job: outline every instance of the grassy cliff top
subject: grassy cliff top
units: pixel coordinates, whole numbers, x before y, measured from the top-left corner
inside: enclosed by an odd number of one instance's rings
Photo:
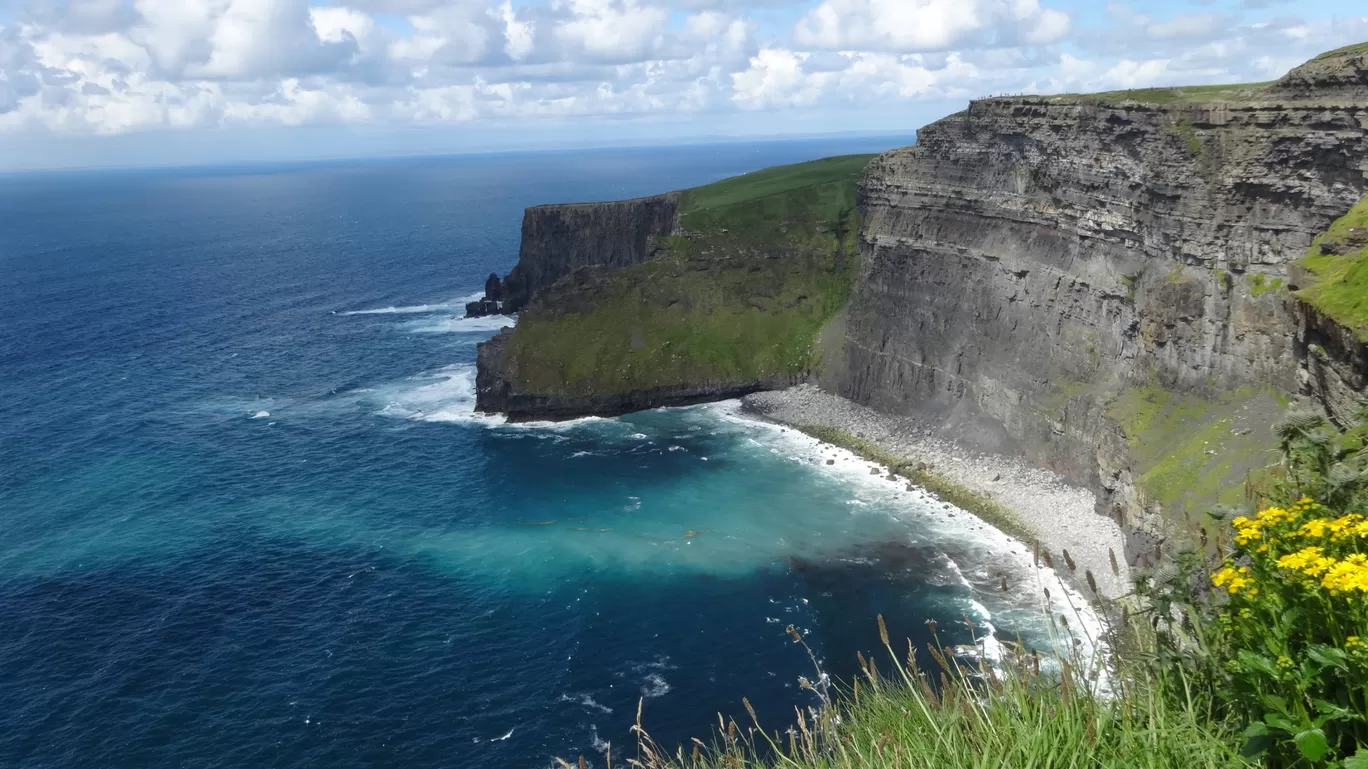
[[[1365,68],[1365,59],[1368,55],[1368,41],[1325,52],[1295,68],[1278,80],[1253,83],[1204,85],[1130,89],[1084,94],[1062,94],[1050,98],[1062,102],[1088,102],[1092,103],[1132,101],[1147,104],[1166,105],[1293,100],[1300,101],[1324,99],[1339,100],[1346,95],[1339,89],[1360,82],[1359,73]]]
[[[504,368],[515,388],[535,395],[588,396],[632,392],[689,384],[784,381],[803,376],[817,361],[817,332],[845,305],[857,252],[858,215],[856,201],[859,179],[872,155],[839,157],[761,170],[680,193],[680,234],[658,239],[659,255],[649,262],[619,269],[585,271],[542,291],[521,317],[504,353]]]
[[[684,191],[680,198],[681,223],[686,231],[709,232],[715,235],[729,234],[732,240],[763,240],[774,246],[775,235],[785,235],[791,230],[808,231],[813,224],[836,223],[854,211],[859,180],[873,155],[850,155],[764,169]]]
[[[1203,85],[1118,90],[1085,94],[1063,94],[1053,98],[1062,101],[1112,102],[1123,101],[1133,101],[1152,104],[1196,104],[1210,102],[1222,102],[1257,101],[1267,98],[1266,91],[1275,81],[1256,83]]]
[[[1308,252],[1298,263],[1316,279],[1315,283],[1299,291],[1297,296],[1352,331],[1362,341],[1368,341],[1368,197],[1365,197],[1346,214],[1334,222],[1326,232],[1314,240]]]
[[[681,208],[685,213],[715,211],[773,196],[789,196],[800,190],[832,184],[856,184],[865,167],[874,156],[866,154],[840,156],[789,165],[773,167],[733,177],[682,192]]]

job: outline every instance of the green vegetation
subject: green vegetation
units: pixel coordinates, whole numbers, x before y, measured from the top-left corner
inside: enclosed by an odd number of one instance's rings
[[[746,727],[729,720],[720,728],[711,750],[698,742],[674,752],[652,741],[638,713],[638,750],[633,765],[647,769],[734,769],[767,767],[801,769],[1037,769],[1073,767],[1099,769],[1222,769],[1241,765],[1236,737],[1210,717],[1207,700],[1185,693],[1182,675],[1150,672],[1138,665],[1126,670],[1125,688],[1115,696],[1094,686],[1100,669],[1094,662],[1073,659],[1053,672],[1028,651],[1015,654],[997,669],[985,661],[961,662],[934,643],[927,648],[934,668],[923,670],[909,647],[905,655],[896,651],[879,617],[889,675],[879,673],[880,662],[862,659],[861,671],[851,686],[831,698],[819,691],[824,705],[807,715],[800,712],[795,727],[786,734],[745,702]],[[805,642],[790,626],[796,644]]]
[[[1265,467],[1272,460],[1273,438],[1266,425],[1284,408],[1271,393],[1244,389],[1209,400],[1189,395],[1176,395],[1155,383],[1145,387],[1125,389],[1108,403],[1108,415],[1124,429],[1136,466],[1138,484],[1150,499],[1161,503],[1172,519],[1219,504],[1237,504],[1244,500],[1243,486],[1249,474]]]
[[[866,459],[886,466],[890,472],[904,478],[946,502],[973,514],[998,529],[1024,542],[1033,542],[1038,536],[1015,513],[986,495],[973,491],[918,464],[885,450],[874,442],[837,428],[812,425],[800,425],[797,429],[822,441],[848,449]]]
[[[1307,254],[1298,263],[1315,278],[1315,283],[1298,291],[1297,296],[1351,331],[1362,341],[1368,341],[1368,237],[1368,198],[1364,198],[1345,215],[1333,223],[1327,231],[1314,240]]]
[[[1193,125],[1187,119],[1180,119],[1175,122],[1175,129],[1179,136],[1183,139],[1190,154],[1196,157],[1200,157],[1203,152],[1203,144]]]
[[[828,158],[799,164],[769,168],[685,191],[681,203],[687,225],[707,225],[702,219],[715,218],[718,225],[749,224],[769,230],[774,230],[775,218],[768,212],[790,206],[793,213],[815,213],[825,221],[832,221],[843,209],[853,208],[855,187],[873,155],[856,155]]]
[[[615,270],[588,271],[569,285],[556,285],[522,315],[505,352],[505,372],[523,392],[543,394],[602,395],[690,384],[718,384],[790,380],[802,377],[820,363],[816,341],[822,326],[845,306],[858,256],[855,196],[860,175],[871,156],[847,156],[769,169],[689,190],[680,195],[681,234],[661,239],[665,253],[651,262]]]
[[[1175,104],[1193,104],[1224,101],[1229,102],[1256,101],[1263,97],[1263,92],[1273,81],[1256,83],[1185,86],[1162,88],[1131,89],[1087,94],[1065,94],[1053,98],[1060,101],[1084,101],[1105,102],[1128,101],[1162,105]]]
[[[1262,273],[1251,273],[1249,276],[1251,294],[1256,297],[1278,290],[1282,285],[1282,280],[1279,276],[1270,280]]]
[[[639,706],[634,729],[638,742],[632,766],[648,769],[941,769],[1166,768],[1368,769],[1368,472],[1368,453],[1351,433],[1364,431],[1364,412],[1356,429],[1343,433],[1315,414],[1291,414],[1275,428],[1281,455],[1276,481],[1252,501],[1259,511],[1231,519],[1218,536],[1219,551],[1214,557],[1193,550],[1166,552],[1162,562],[1136,579],[1134,592],[1118,605],[1100,604],[1107,617],[1103,658],[1087,658],[1076,650],[1052,656],[1013,645],[999,663],[949,654],[931,622],[933,641],[923,650],[897,644],[879,616],[883,666],[860,655],[857,677],[831,694],[815,655],[792,625],[787,632],[811,657],[819,675],[798,683],[817,697],[818,705],[791,715],[759,713],[743,698],[746,721],[719,719],[712,745],[699,740],[674,750],[652,741]],[[1056,629],[1068,627],[1064,616],[1052,620]],[[1061,635],[1054,647],[1069,647]]]
[[[1363,42],[1344,46],[1344,47],[1323,53],[1315,57],[1312,61],[1319,61],[1331,58],[1337,58],[1343,56],[1362,54],[1368,54],[1368,42]]]

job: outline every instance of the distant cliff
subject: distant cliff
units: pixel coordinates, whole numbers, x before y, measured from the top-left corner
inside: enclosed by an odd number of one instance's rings
[[[961,441],[1025,456],[1099,491],[1102,512],[1126,524],[1134,557],[1178,528],[1195,528],[1212,504],[1241,501],[1243,481],[1266,464],[1273,440],[1268,427],[1293,398],[1306,399],[1345,419],[1356,409],[1368,370],[1368,225],[1368,154],[1368,45],[1319,56],[1273,84],[1139,90],[1100,94],[985,99],[920,131],[917,146],[889,152],[867,165],[856,206],[775,197],[760,184],[725,192],[681,193],[668,237],[657,213],[624,227],[620,241],[646,245],[606,252],[634,266],[616,270],[576,244],[566,257],[528,256],[558,267],[524,271],[544,275],[518,325],[481,351],[481,407],[527,418],[617,411],[728,395],[805,378],[880,411],[932,419]],[[838,184],[827,179],[825,189],[852,189],[863,160]],[[707,326],[707,340],[683,331]],[[585,243],[604,240],[589,225]],[[585,222],[609,217],[584,211]]]
[[[505,309],[509,312],[519,312],[537,291],[547,287],[579,268],[593,265],[616,268],[639,264],[651,258],[654,250],[662,247],[655,239],[673,234],[678,212],[678,193],[672,193],[648,198],[605,203],[540,206],[527,209],[524,216],[519,261],[503,283]]]
[[[514,420],[602,415],[723,398],[806,381],[819,358],[817,333],[845,304],[854,268],[857,230],[856,193],[860,172],[871,156],[854,156],[770,169],[679,193],[618,203],[538,207],[526,212],[520,261],[504,283],[507,308],[520,312],[517,328],[481,346],[477,398],[480,411],[507,413]]]

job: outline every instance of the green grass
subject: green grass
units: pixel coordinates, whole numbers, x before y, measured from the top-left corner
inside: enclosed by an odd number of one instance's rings
[[[799,430],[818,439],[847,449],[871,461],[884,465],[891,471],[949,503],[978,517],[1001,531],[1029,544],[1037,539],[1036,533],[1012,511],[986,495],[976,492],[934,472],[910,462],[905,458],[886,450],[874,442],[837,428],[812,425],[798,425]]]
[[[1277,290],[1282,287],[1282,278],[1276,277],[1270,280],[1262,273],[1253,273],[1249,275],[1250,291],[1253,296],[1258,297]]]
[[[828,158],[802,163],[765,169],[685,191],[680,204],[685,213],[728,210],[729,214],[742,204],[752,204],[763,199],[777,196],[787,197],[796,191],[814,187],[832,189],[835,196],[853,203],[853,197],[847,197],[874,155],[851,155]]]
[[[1130,101],[1159,105],[1180,104],[1194,104],[1225,101],[1233,102],[1256,101],[1263,97],[1263,92],[1273,81],[1253,83],[1205,85],[1158,88],[1130,89],[1086,94],[1064,94],[1053,98],[1057,100],[1105,102]]]
[[[1368,341],[1368,246],[1339,255],[1321,253],[1321,244],[1328,241],[1341,242],[1351,227],[1368,228],[1368,197],[1365,197],[1347,213],[1333,223],[1327,231],[1315,239],[1308,251],[1299,261],[1299,265],[1307,270],[1315,279],[1315,283],[1300,290],[1296,295],[1354,333],[1360,341]]]
[[[858,181],[871,156],[846,156],[768,169],[682,192],[680,206],[681,234],[661,239],[665,255],[651,262],[615,270],[591,271],[548,289],[522,314],[504,355],[504,372],[520,391],[533,394],[602,395],[690,384],[729,384],[801,380],[820,363],[816,341],[822,326],[845,306],[856,264],[859,219],[854,206]]]
[[[1368,54],[1368,42],[1363,42],[1345,46],[1341,48],[1326,52],[1319,55],[1312,60],[1315,61],[1346,55],[1363,54]]]
[[[861,671],[850,686],[808,713],[759,713],[744,699],[742,721],[720,721],[710,746],[699,739],[677,749],[655,743],[639,709],[634,729],[639,741],[632,765],[646,769],[958,769],[1113,769],[1223,769],[1247,765],[1238,756],[1239,736],[1212,714],[1211,696],[1199,692],[1181,672],[1158,670],[1146,664],[1127,664],[1112,672],[1110,690],[1100,690],[1096,662],[1073,657],[1053,666],[1026,652],[1012,653],[997,670],[982,661],[958,661],[936,646],[929,647],[934,670],[920,669],[910,647],[906,654],[895,652],[879,617],[885,652],[878,661],[861,659]],[[790,731],[777,728],[797,721]]]

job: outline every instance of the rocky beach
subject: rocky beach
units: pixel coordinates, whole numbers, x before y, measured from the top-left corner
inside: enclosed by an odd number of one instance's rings
[[[1023,524],[1035,533],[1041,548],[1054,554],[1061,574],[1069,574],[1061,556],[1066,550],[1077,565],[1076,583],[1088,594],[1083,575],[1090,570],[1103,597],[1116,598],[1129,590],[1129,571],[1123,557],[1124,536],[1116,521],[1097,514],[1095,494],[1050,471],[1034,467],[1017,457],[972,452],[915,419],[880,413],[807,384],[784,390],[755,393],[742,399],[744,413],[802,430],[825,428],[840,430],[873,443],[907,463],[923,465],[926,470],[968,490],[990,498],[1017,515]],[[1116,556],[1117,572],[1112,572],[1112,553]],[[1029,550],[1035,543],[1024,543]]]

